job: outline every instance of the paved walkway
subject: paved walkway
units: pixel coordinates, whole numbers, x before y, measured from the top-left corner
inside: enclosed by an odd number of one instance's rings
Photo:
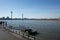
[[[21,37],[21,39],[14,36],[4,29],[3,29],[1,25],[0,26],[0,40],[23,40]]]

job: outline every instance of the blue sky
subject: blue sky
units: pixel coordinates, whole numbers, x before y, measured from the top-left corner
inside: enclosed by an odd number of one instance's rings
[[[0,0],[0,17],[4,17],[2,16],[6,17],[9,16],[9,18],[11,14],[10,11],[13,11],[13,17],[21,18],[22,12],[24,14],[24,18],[59,18],[60,16],[60,0]]]

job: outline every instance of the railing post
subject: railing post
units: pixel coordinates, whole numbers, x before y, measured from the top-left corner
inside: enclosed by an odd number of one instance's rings
[[[35,36],[34,35],[34,40],[35,40]]]
[[[24,38],[24,34],[23,32],[23,36]]]
[[[4,27],[4,22],[2,22],[2,30]]]
[[[12,29],[12,30],[14,34],[14,29]]]
[[[19,34],[20,36],[20,32],[19,30]]]

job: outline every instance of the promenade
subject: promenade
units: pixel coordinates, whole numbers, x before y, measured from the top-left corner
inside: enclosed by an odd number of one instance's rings
[[[1,24],[0,27],[0,40],[28,40],[22,37],[19,38],[13,35],[7,30],[5,30],[2,26]]]

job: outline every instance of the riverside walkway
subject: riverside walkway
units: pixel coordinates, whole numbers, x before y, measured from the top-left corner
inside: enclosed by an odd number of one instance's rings
[[[22,37],[19,38],[13,35],[7,30],[5,30],[2,26],[1,24],[0,27],[0,40],[28,40]]]

